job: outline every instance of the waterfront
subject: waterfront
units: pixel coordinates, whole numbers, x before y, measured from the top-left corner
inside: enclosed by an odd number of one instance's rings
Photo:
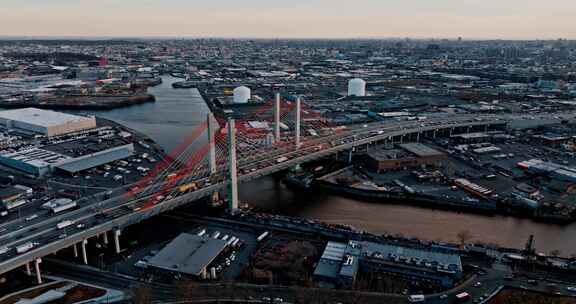
[[[472,231],[473,240],[513,247],[522,247],[530,234],[535,234],[538,251],[547,252],[557,249],[565,256],[576,252],[576,224],[565,227],[532,222],[532,221],[506,217],[491,217],[432,210],[408,206],[378,204],[361,202],[331,195],[315,194],[303,194],[292,191],[273,178],[269,177],[239,186],[241,199],[256,206],[284,214],[323,220],[332,223],[341,223],[377,233],[399,234],[435,240],[455,241],[457,233],[463,230]],[[164,78],[163,84],[148,91],[157,97],[157,102],[107,111],[80,112],[97,115],[111,119],[149,135],[169,152],[178,146],[191,133],[193,129],[204,121],[208,108],[195,90],[184,89],[176,90],[171,88],[171,83],[178,80],[174,78]]]

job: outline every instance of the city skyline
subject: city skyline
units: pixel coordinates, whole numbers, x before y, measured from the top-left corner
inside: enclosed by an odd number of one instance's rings
[[[111,0],[93,1],[80,0],[26,1],[7,0],[0,4],[0,36],[107,37],[180,37],[297,38],[451,38],[462,37],[466,39],[576,39],[576,28],[572,26],[576,3],[569,0],[555,0],[552,6],[547,2],[533,0],[485,1],[468,0],[464,1],[449,0],[427,1],[380,1],[366,0],[354,2],[338,0],[295,1],[283,4],[260,0],[234,1],[215,1],[208,3],[192,3],[180,0],[160,1]]]

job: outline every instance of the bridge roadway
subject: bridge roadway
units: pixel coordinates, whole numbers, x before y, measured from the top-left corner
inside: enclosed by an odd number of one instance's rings
[[[21,219],[4,224],[0,228],[3,232],[0,236],[0,248],[9,248],[5,253],[0,254],[0,274],[14,269],[32,261],[106,232],[126,227],[161,213],[168,211],[226,188],[226,163],[220,163],[218,173],[207,177],[207,169],[203,168],[198,172],[191,173],[174,184],[163,181],[150,185],[132,199],[127,199],[122,195],[128,186],[118,190],[113,198],[105,199],[100,195],[81,200],[80,208],[64,214],[53,216],[44,215],[31,222],[25,222]],[[307,139],[300,148],[296,149],[294,145],[285,145],[261,148],[258,153],[238,151],[239,182],[249,181],[310,161],[351,149],[355,147],[406,135],[454,129],[504,125],[516,120],[535,119],[546,119],[561,120],[575,118],[573,113],[556,114],[528,115],[450,115],[419,121],[403,121],[391,123],[373,123],[351,127],[342,132],[323,137]],[[200,187],[195,192],[179,193],[178,186],[193,181]],[[16,254],[14,247],[28,242],[35,242],[35,248],[21,254]],[[74,221],[74,224],[64,229],[57,229],[56,224],[66,220]],[[158,197],[159,193],[165,194],[166,198],[150,207],[150,201]],[[285,157],[286,161],[278,162],[279,157]],[[98,212],[103,216],[95,216]]]

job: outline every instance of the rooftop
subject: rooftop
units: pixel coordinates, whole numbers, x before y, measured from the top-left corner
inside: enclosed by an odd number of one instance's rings
[[[397,257],[401,259],[412,259],[416,258],[420,260],[429,263],[447,265],[453,265],[452,267],[461,272],[463,271],[460,256],[455,254],[450,254],[429,250],[424,250],[392,245],[387,245],[370,242],[361,242],[363,256],[374,256],[372,257],[380,256],[384,259],[389,259],[393,257]]]
[[[192,275],[199,276],[206,267],[225,249],[227,242],[222,240],[198,236],[192,234],[182,233],[167,245],[155,256],[147,263],[151,266],[169,271],[179,272]]]
[[[443,153],[427,146],[423,144],[417,143],[408,143],[404,144],[401,144],[398,146],[405,150],[420,157],[427,157],[443,155]]]
[[[25,108],[23,109],[18,109],[12,110],[0,111],[0,119],[4,119],[17,121],[21,121],[40,126],[47,127],[60,125],[71,122],[75,121],[79,121],[87,119],[86,117],[74,115],[58,112],[48,110],[44,110],[35,108]]]

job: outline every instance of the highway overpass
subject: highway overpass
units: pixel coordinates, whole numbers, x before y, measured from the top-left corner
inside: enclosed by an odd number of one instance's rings
[[[20,220],[5,224],[1,226],[5,230],[0,236],[0,247],[9,248],[6,252],[0,255],[0,274],[33,262],[39,263],[41,258],[68,247],[79,245],[79,255],[87,256],[85,245],[88,239],[104,235],[107,241],[110,230],[118,251],[118,238],[122,229],[156,215],[179,207],[226,188],[229,183],[227,177],[227,164],[218,164],[217,173],[209,174],[208,168],[202,173],[195,172],[175,183],[170,183],[163,180],[148,186],[147,190],[152,189],[156,191],[143,191],[144,195],[138,195],[128,200],[123,194],[107,199],[98,196],[90,201],[84,201],[79,209],[61,215],[42,217],[28,225]],[[244,182],[256,179],[307,162],[352,149],[356,147],[383,141],[401,140],[408,137],[446,135],[504,126],[515,120],[532,119],[533,115],[492,115],[452,115],[420,121],[403,121],[391,123],[373,123],[350,127],[342,132],[318,138],[304,138],[302,146],[290,145],[263,147],[256,153],[239,157],[238,172],[238,182]],[[543,114],[542,118],[558,120],[574,118],[573,114]],[[195,182],[200,188],[191,192],[179,192],[179,185]],[[34,247],[18,255],[14,248],[32,242]],[[64,229],[58,229],[56,225],[64,221],[70,221],[75,223]],[[159,193],[164,194],[165,198],[151,206],[150,202],[158,197]]]

